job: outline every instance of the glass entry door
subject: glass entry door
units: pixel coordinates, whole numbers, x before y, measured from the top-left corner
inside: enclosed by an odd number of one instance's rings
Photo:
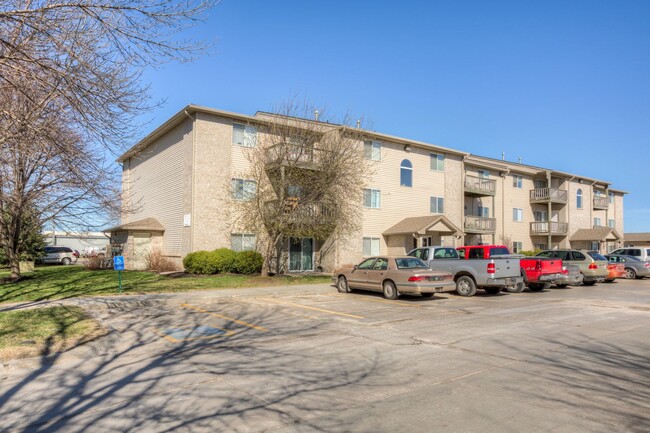
[[[289,272],[305,271],[309,271],[313,270],[313,240],[310,238],[289,238]]]

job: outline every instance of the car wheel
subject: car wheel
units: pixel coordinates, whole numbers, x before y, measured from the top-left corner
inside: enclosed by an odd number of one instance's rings
[[[339,276],[336,287],[337,287],[338,292],[343,293],[349,293],[350,289],[346,279],[344,276]]]
[[[561,288],[565,288],[569,285],[567,284],[556,284],[556,287]]]
[[[547,283],[529,283],[529,285],[528,286],[531,291],[537,292],[542,291],[549,288],[551,284]]]
[[[395,285],[391,280],[384,282],[383,287],[383,294],[385,298],[393,300],[397,299],[399,295],[398,291]]]
[[[501,292],[501,288],[499,287],[485,287],[484,289],[487,294],[495,295]]]
[[[467,297],[475,295],[477,289],[473,279],[468,276],[460,276],[456,281],[456,291],[459,295]]]
[[[628,279],[633,279],[637,277],[636,272],[631,268],[625,268],[625,278]]]
[[[66,257],[62,259],[61,262],[62,265],[66,265],[66,266],[71,264],[71,259]]]
[[[421,293],[422,298],[423,297],[425,297],[429,298],[434,296],[434,293]]]
[[[592,280],[588,281],[583,281],[583,284],[586,286],[592,286],[596,284],[596,281],[595,280]]]

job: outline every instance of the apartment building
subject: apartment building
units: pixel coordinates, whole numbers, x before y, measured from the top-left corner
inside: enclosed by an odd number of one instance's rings
[[[417,246],[505,243],[516,251],[562,247],[597,249],[603,252],[622,245],[624,191],[613,189],[608,182],[542,168],[479,156],[414,140],[363,130],[363,139],[357,140],[373,173],[363,191],[360,229],[348,239],[335,245],[325,240],[302,238],[287,238],[289,253],[287,271],[329,270],[342,264],[358,262],[363,256],[385,253],[402,254]],[[237,250],[257,248],[260,234],[240,231],[223,192],[233,187],[243,194],[255,187],[240,175],[248,169],[247,149],[256,146],[258,136],[278,117],[268,113],[257,113],[253,116],[190,105],[180,111],[117,159],[123,166],[123,186],[125,201],[133,210],[123,214],[121,224],[109,230],[114,249],[121,249],[128,268],[142,268],[146,254],[155,249],[179,263],[188,252],[226,247]],[[317,121],[308,119],[294,119],[296,127]],[[339,126],[321,123],[325,129]]]

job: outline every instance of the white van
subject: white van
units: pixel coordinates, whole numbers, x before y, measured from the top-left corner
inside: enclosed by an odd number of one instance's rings
[[[624,248],[620,248],[613,251],[608,254],[613,255],[624,255],[636,257],[640,260],[645,261],[650,261],[650,247],[626,247]]]

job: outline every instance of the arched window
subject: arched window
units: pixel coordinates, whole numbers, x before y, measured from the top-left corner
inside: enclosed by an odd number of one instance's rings
[[[577,199],[576,204],[577,204],[577,208],[580,209],[582,208],[582,190],[578,188],[576,198]]]
[[[406,159],[401,162],[400,169],[400,185],[403,186],[412,187],[412,180],[413,170],[412,163]]]

